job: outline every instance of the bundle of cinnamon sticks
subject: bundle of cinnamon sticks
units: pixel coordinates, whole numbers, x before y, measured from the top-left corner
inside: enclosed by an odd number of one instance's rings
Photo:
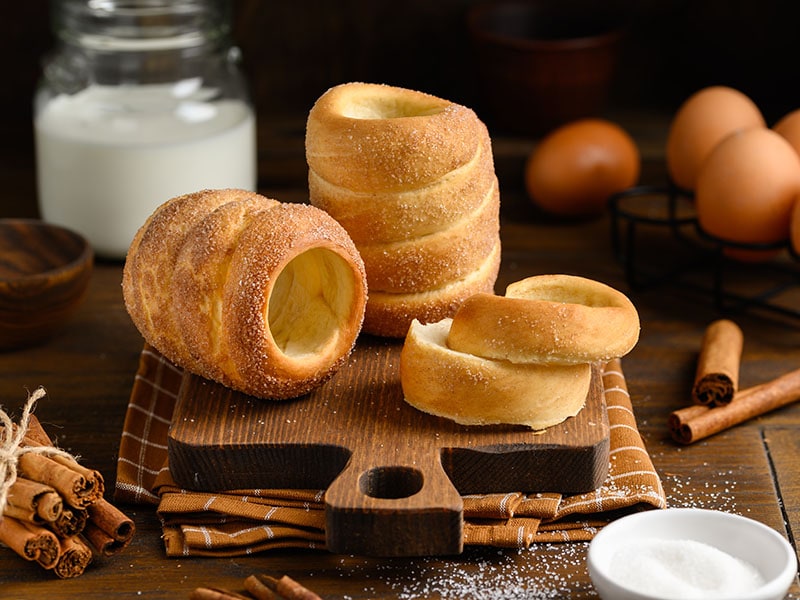
[[[82,574],[94,556],[110,556],[126,548],[134,535],[134,522],[104,498],[104,483],[102,475],[98,471],[84,467],[64,452],[50,453],[45,450],[54,446],[36,417],[30,414],[21,446],[38,450],[19,453],[16,465],[16,479],[9,489],[0,520],[0,541],[26,560],[34,561],[60,578],[72,578]]]
[[[800,369],[788,372],[772,380],[744,389],[739,389],[739,370],[743,346],[743,334],[737,324],[727,318],[712,322],[707,328],[702,341],[692,393],[692,404],[670,413],[668,423],[672,438],[680,444],[690,444],[721,432],[751,419],[800,400]]]

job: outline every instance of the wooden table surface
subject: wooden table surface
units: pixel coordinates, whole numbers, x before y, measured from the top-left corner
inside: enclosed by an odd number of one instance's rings
[[[672,443],[666,425],[669,412],[687,404],[701,338],[706,325],[719,316],[709,296],[670,282],[655,288],[631,289],[611,249],[609,217],[583,222],[559,223],[537,214],[528,203],[521,186],[521,167],[533,140],[495,139],[496,167],[501,180],[503,261],[497,289],[526,276],[545,273],[572,273],[602,280],[628,293],[640,311],[642,330],[638,346],[622,361],[640,429],[664,484],[670,507],[699,507],[743,514],[771,526],[794,541],[800,533],[800,404],[792,405],[687,447]],[[166,559],[157,518],[151,507],[122,506],[136,521],[137,533],[132,545],[121,555],[95,563],[79,578],[64,581],[0,548],[0,595],[4,598],[185,598],[198,585],[242,589],[241,581],[250,574],[291,575],[327,599],[398,598],[595,598],[585,566],[587,543],[536,546],[529,550],[467,549],[460,557],[384,559],[313,552],[281,551],[242,558]],[[28,390],[43,384],[49,392],[35,412],[62,447],[80,456],[85,465],[100,469],[112,490],[121,430],[142,340],[124,310],[120,285],[122,264],[98,261],[85,304],[57,336],[41,346],[0,354],[0,404],[16,418]],[[800,367],[800,322],[753,311],[733,316],[745,334],[740,383],[744,388]],[[305,199],[302,127],[286,126],[261,135],[261,191],[286,202]],[[659,183],[664,180],[663,145],[667,121],[644,114],[619,120],[635,134],[644,158],[643,183]],[[32,177],[33,165],[0,166],[12,182]],[[4,212],[14,211],[13,189],[3,189]],[[793,585],[790,597],[800,596],[800,587]]]

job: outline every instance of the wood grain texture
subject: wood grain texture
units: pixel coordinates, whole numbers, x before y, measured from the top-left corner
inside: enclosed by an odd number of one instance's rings
[[[83,300],[91,277],[94,259],[92,250],[86,240],[74,231],[55,225],[49,225],[35,219],[0,219],[0,351],[34,345],[48,338],[61,328],[75,312]]]
[[[795,540],[798,532],[800,532],[800,463],[798,459],[800,455],[800,440],[798,436],[796,427],[776,426],[767,426],[762,431],[763,442],[768,453],[773,477],[775,481],[777,494],[784,513],[784,518],[787,531],[776,527],[779,531],[791,539],[794,534]]]
[[[175,480],[184,487],[212,491],[246,488],[299,488],[326,489],[327,544],[334,552],[373,555],[423,555],[460,553],[462,549],[462,494],[521,492],[581,493],[598,488],[607,474],[609,455],[609,430],[599,370],[595,369],[586,405],[577,416],[539,433],[520,426],[466,426],[419,411],[404,402],[399,377],[400,342],[362,337],[350,361],[330,381],[309,395],[292,401],[272,402],[249,397],[193,375],[185,375],[169,438],[169,462]]]

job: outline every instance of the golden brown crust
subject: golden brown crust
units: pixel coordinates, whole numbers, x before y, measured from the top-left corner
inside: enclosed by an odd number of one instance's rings
[[[570,275],[543,275],[525,279],[508,285],[505,296],[478,294],[466,300],[454,317],[447,343],[452,349],[488,358],[506,360],[516,363],[574,364],[604,361],[627,354],[637,344],[640,327],[638,312],[629,299],[619,291],[598,281]]]
[[[281,399],[303,395],[321,383],[342,364],[352,349],[361,327],[366,301],[366,276],[361,258],[345,230],[325,212],[308,205],[285,204],[240,190],[219,190],[199,193],[198,198],[213,197],[216,202],[167,202],[151,216],[143,227],[126,260],[123,291],[131,317],[147,342],[185,369],[253,396]],[[159,238],[160,246],[148,242]]]
[[[243,384],[248,386],[254,395],[284,398],[304,394],[320,384],[342,365],[353,347],[361,327],[366,301],[366,274],[356,249],[344,230],[329,215],[309,205],[281,204],[270,211],[270,219],[260,219],[244,232],[233,258],[228,279],[237,284],[225,292],[231,309],[223,316],[223,329],[231,347],[231,355],[238,367]]]
[[[414,293],[402,293],[370,292],[370,298],[366,310],[363,328],[364,332],[383,337],[402,338],[407,334],[410,324],[415,318],[424,323],[431,323],[453,316],[465,299],[479,292],[492,293],[499,269],[501,256],[501,241],[497,240],[493,249],[478,269],[461,279],[449,283],[437,289]]]
[[[422,186],[433,182],[465,164],[474,156],[481,141],[484,127],[471,109],[421,92],[380,84],[348,83],[333,87],[324,93],[312,107],[307,120],[306,153],[308,164],[320,177],[334,185],[357,191],[393,191]]]
[[[226,336],[221,335],[217,324],[221,323],[225,305],[223,295],[218,292],[224,289],[228,275],[231,259],[242,233],[249,225],[257,212],[268,210],[279,203],[275,200],[257,196],[225,204],[209,213],[186,237],[177,259],[170,289],[172,305],[170,313],[183,337],[187,349],[186,366],[191,371],[205,374],[207,378],[219,381],[231,379],[226,373],[236,373],[236,365],[231,359]]]
[[[359,247],[369,278],[370,290],[376,292],[411,293],[435,290],[451,282],[459,280],[479,269],[495,248],[499,233],[499,192],[493,187],[475,211],[451,226],[431,234],[410,240],[385,244],[379,243],[362,243]]]
[[[432,234],[449,227],[477,209],[485,200],[490,191],[497,186],[490,140],[487,135],[475,155],[469,162],[427,185],[391,192],[377,190],[357,191],[334,185],[319,176],[313,169],[309,169],[309,194],[311,203],[327,212],[343,225],[358,246],[367,243],[379,244],[408,240]]]
[[[401,353],[400,372],[404,397],[408,403],[425,412],[450,419],[465,425],[514,424],[527,426],[539,430],[555,425],[578,413],[585,404],[591,381],[591,366],[587,364],[565,365],[515,364],[502,360],[492,360],[449,349],[446,342],[452,320],[445,319],[437,323],[422,325],[417,321],[412,322]]]
[[[452,315],[463,299],[478,291],[492,291],[496,279],[500,257],[499,218],[499,194],[488,130],[470,109],[424,93],[384,85],[349,83],[327,90],[310,111],[307,123],[306,140],[310,201],[336,218],[351,235],[365,263],[370,292],[363,331],[385,337],[403,337],[414,317],[426,323]]]
[[[246,190],[227,189],[223,190],[202,190],[172,198],[159,207],[137,232],[129,248],[123,272],[123,288],[126,307],[134,322],[149,342],[160,351],[170,356],[187,355],[187,350],[176,321],[171,316],[171,296],[163,291],[170,288],[175,266],[183,241],[190,231],[212,211],[227,202],[256,197],[255,193]]]

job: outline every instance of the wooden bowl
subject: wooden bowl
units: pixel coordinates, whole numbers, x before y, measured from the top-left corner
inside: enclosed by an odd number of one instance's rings
[[[467,13],[467,26],[473,49],[482,110],[490,128],[511,134],[536,136],[578,118],[600,116],[608,97],[616,66],[623,27],[621,17],[606,10],[605,3],[582,3],[579,11],[570,3],[541,0],[493,0],[476,4]]]
[[[32,219],[0,219],[0,350],[8,350],[37,344],[49,338],[67,322],[84,298],[93,268],[93,252],[87,240],[73,231]]]

